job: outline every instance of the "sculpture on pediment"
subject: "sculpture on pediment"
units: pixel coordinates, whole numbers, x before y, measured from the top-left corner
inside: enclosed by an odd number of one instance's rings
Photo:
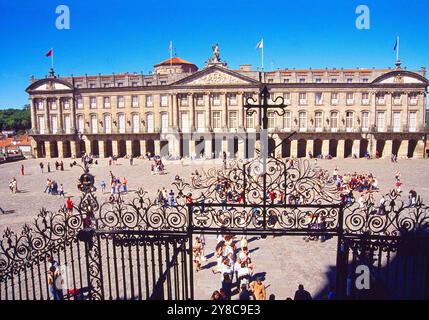
[[[220,62],[220,59],[219,46],[220,45],[216,44],[212,46],[213,54],[213,58],[210,60],[213,62]]]

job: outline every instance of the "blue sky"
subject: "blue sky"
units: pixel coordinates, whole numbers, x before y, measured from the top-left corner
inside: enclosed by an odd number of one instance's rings
[[[29,101],[25,91],[30,75],[41,78],[49,72],[50,60],[43,55],[50,49],[54,47],[55,71],[61,75],[73,75],[150,71],[155,64],[169,57],[168,46],[171,39],[178,56],[193,62],[201,68],[211,53],[211,44],[219,42],[221,58],[234,68],[240,64],[249,63],[255,67],[260,65],[260,52],[254,47],[263,36],[266,69],[277,68],[371,67],[382,68],[394,66],[395,58],[394,45],[397,34],[401,40],[400,52],[403,65],[412,71],[424,66],[429,67],[429,49],[427,15],[429,11],[429,1],[425,0],[359,0],[320,0],[281,1],[219,0],[205,1],[201,0],[165,1],[156,0],[134,1],[93,0],[89,1],[65,0],[16,0],[10,1],[0,0],[0,30],[2,45],[0,52],[0,107],[20,107]],[[70,9],[71,30],[58,30],[55,26],[56,15],[55,10],[59,4],[66,4]],[[355,27],[356,14],[354,9],[361,4],[367,5],[370,10],[370,30],[360,30]]]

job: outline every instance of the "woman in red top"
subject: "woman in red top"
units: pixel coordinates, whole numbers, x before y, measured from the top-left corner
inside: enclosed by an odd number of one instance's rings
[[[68,214],[72,214],[73,210],[73,202],[69,196],[66,201],[66,207]]]

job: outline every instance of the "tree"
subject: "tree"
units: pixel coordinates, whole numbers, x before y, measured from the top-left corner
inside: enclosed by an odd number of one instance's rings
[[[12,130],[17,132],[22,131],[20,132],[27,130],[31,128],[30,111],[27,104],[23,109],[14,109],[10,108],[8,109],[0,110],[0,130]]]

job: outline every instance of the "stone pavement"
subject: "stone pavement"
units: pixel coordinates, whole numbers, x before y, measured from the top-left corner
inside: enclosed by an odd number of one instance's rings
[[[306,243],[301,237],[270,237],[257,240],[249,236],[252,240],[249,244],[253,261],[257,267],[255,273],[265,276],[268,295],[272,293],[279,299],[293,296],[298,284],[302,283],[313,296],[321,297],[328,285],[334,278],[337,240],[333,238],[323,243],[315,242]],[[64,159],[65,171],[56,172],[54,166],[55,159],[49,159],[53,172],[46,173],[47,159],[34,159],[0,165],[0,206],[8,213],[0,216],[0,230],[9,227],[17,231],[26,223],[31,223],[42,206],[50,210],[57,210],[65,203],[65,199],[43,193],[48,177],[63,183],[66,193],[78,201],[79,193],[76,187],[77,179],[83,171],[79,167],[70,168],[70,159]],[[405,199],[408,189],[413,188],[429,203],[429,178],[428,161],[423,159],[401,160],[396,165],[385,159],[374,160],[356,159],[333,160],[319,160],[317,166],[328,169],[331,174],[336,165],[341,173],[350,172],[367,173],[371,172],[378,178],[381,191],[385,193],[394,187],[394,175],[397,170],[401,171]],[[154,196],[158,188],[164,187],[169,188],[176,173],[188,180],[192,171],[222,165],[219,161],[201,161],[185,162],[184,167],[178,162],[166,162],[167,175],[150,175],[151,161],[135,159],[132,168],[127,159],[119,159],[118,165],[108,167],[108,159],[102,159],[90,170],[96,176],[97,192],[100,202],[107,199],[109,190],[103,195],[100,190],[99,185],[101,180],[109,181],[109,170],[121,178],[125,175],[129,183],[129,190],[137,190],[140,186]],[[214,264],[216,258],[212,257],[202,265],[207,268],[195,274],[195,297],[201,299],[208,299],[214,290],[219,289],[221,282],[220,274],[213,275],[210,269]],[[13,177],[17,177],[19,193],[12,196],[8,188],[8,182]],[[212,254],[216,241],[214,236],[207,236],[206,255]],[[38,165],[41,160],[45,163],[45,173],[41,173]],[[21,163],[25,166],[25,176],[20,175]],[[314,166],[314,159],[310,162]]]

